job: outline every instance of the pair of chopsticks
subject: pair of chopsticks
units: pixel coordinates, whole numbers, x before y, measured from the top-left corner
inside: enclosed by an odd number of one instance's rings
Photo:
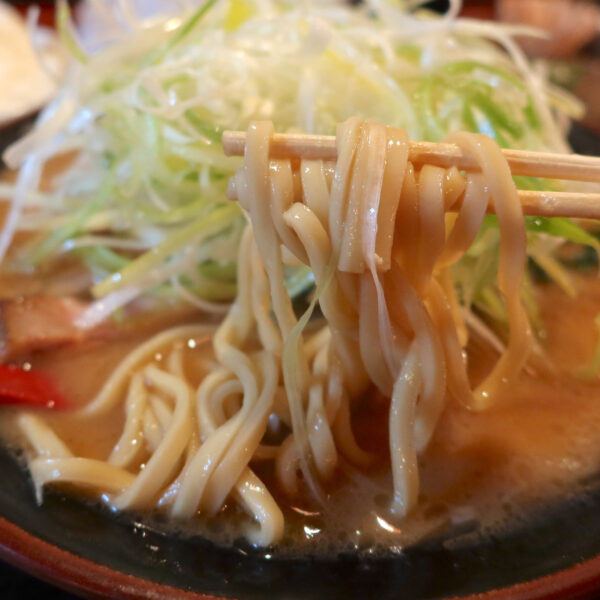
[[[502,150],[513,175],[517,175],[588,182],[600,182],[600,158],[573,154],[562,154],[546,153],[518,150]],[[600,193],[555,192],[547,191],[532,191],[518,190],[519,197],[525,215],[548,217],[562,217],[600,219]],[[335,136],[321,136],[301,134],[274,134],[270,143],[270,157],[275,158],[291,158],[313,160],[333,160],[337,158],[336,140]],[[461,170],[472,170],[477,168],[477,164],[473,157],[463,151],[457,146],[450,144],[423,142],[410,142],[409,159],[415,165],[429,164],[445,168],[455,166]],[[226,156],[244,156],[246,132],[224,131],[222,138],[223,148]],[[493,203],[489,203],[488,212],[494,213]]]

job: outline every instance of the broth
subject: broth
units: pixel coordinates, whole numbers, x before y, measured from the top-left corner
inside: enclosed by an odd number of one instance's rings
[[[372,392],[355,409],[354,427],[359,443],[376,457],[367,474],[344,464],[329,490],[330,497],[325,507],[317,507],[303,494],[300,500],[286,498],[279,490],[270,471],[255,462],[253,466],[285,508],[286,534],[280,550],[284,552],[327,552],[358,548],[381,548],[393,551],[431,535],[451,535],[457,531],[492,531],[515,522],[533,508],[556,498],[567,498],[584,478],[597,472],[600,464],[600,382],[584,382],[568,374],[589,361],[599,336],[593,324],[600,302],[600,279],[582,276],[577,280],[582,293],[573,301],[550,283],[536,289],[543,320],[547,327],[545,345],[549,357],[558,367],[554,373],[522,373],[518,386],[507,390],[497,405],[484,413],[474,414],[450,401],[426,452],[420,457],[421,491],[418,509],[401,521],[389,512],[392,485],[387,454],[387,400]],[[81,406],[92,398],[121,359],[152,333],[148,332],[109,342],[91,342],[35,354],[27,359],[32,366],[51,373],[72,402]],[[47,414],[48,422],[77,455],[99,458],[108,456],[120,433],[124,417],[121,405],[107,415],[97,427],[86,428],[68,412]],[[226,507],[217,520],[209,523],[199,518],[190,523],[172,525],[181,533],[207,535],[221,543],[233,543],[237,533],[235,522],[243,516]],[[184,350],[186,374],[196,383],[210,370],[212,353],[208,336]],[[4,408],[1,428],[6,442],[17,448],[23,444],[14,425],[16,411]],[[479,378],[495,357],[474,346],[470,350],[470,367],[473,378]]]

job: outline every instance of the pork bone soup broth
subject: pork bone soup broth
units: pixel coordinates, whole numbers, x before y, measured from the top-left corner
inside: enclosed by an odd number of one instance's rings
[[[582,481],[598,472],[600,461],[600,435],[597,425],[600,414],[600,385],[555,374],[521,375],[515,388],[503,395],[496,406],[485,413],[474,414],[453,403],[447,406],[427,451],[420,457],[421,493],[418,507],[406,518],[399,522],[389,510],[391,479],[385,431],[389,401],[372,389],[359,402],[352,422],[361,446],[373,453],[374,461],[367,471],[341,472],[331,484],[326,505],[318,506],[309,497],[287,498],[279,492],[271,471],[258,470],[283,504],[288,528],[281,547],[291,551],[330,552],[355,547],[401,547],[431,535],[450,535],[467,530],[491,532],[516,526],[531,513],[557,500],[568,499],[581,488]],[[548,351],[554,363],[573,369],[589,359],[598,340],[593,324],[600,301],[600,283],[594,275],[575,278],[581,297],[573,301],[551,284],[540,284],[535,291],[547,329]],[[51,374],[79,405],[91,400],[124,356],[143,341],[143,335],[120,342],[94,342],[33,354],[26,362]],[[81,419],[64,412],[44,417],[52,428],[77,455],[103,459],[110,453],[123,428],[124,414],[120,406],[109,412],[94,428],[81,427]],[[229,507],[214,524],[199,515],[189,522],[173,522],[172,529],[184,535],[206,535],[220,543],[231,543],[240,536],[237,528],[242,517]],[[187,374],[199,380],[209,369],[213,357],[209,333],[181,342]],[[17,424],[21,411],[5,410],[2,420],[2,436],[12,449],[29,447]],[[479,378],[496,356],[487,349],[474,343],[469,349],[472,378]],[[65,486],[66,491],[95,497],[94,489]],[[164,355],[158,350],[154,359],[157,365],[164,364]]]
[[[71,78],[34,130],[5,154],[9,165],[19,169],[0,237],[2,310],[3,428],[8,445],[23,449],[37,499],[51,486],[99,499],[115,511],[158,513],[178,531],[203,534],[219,542],[315,552],[359,546],[397,547],[465,527],[494,528],[566,494],[598,469],[600,442],[595,432],[600,367],[596,318],[600,305],[597,279],[580,271],[595,263],[598,241],[588,230],[566,219],[523,218],[515,184],[522,189],[566,189],[561,181],[513,178],[499,146],[566,152],[561,118],[580,114],[577,103],[535,75],[510,37],[521,30],[456,19],[457,2],[444,19],[375,2],[356,7],[333,3],[208,2],[193,14],[140,23],[133,32],[110,31],[112,43],[88,55],[68,29],[62,33],[74,57]],[[274,130],[336,134],[336,161],[270,159],[268,149]],[[446,140],[472,155],[478,167],[468,172],[409,161],[409,139]],[[248,130],[244,160],[225,157],[220,146],[222,129]],[[70,157],[57,174],[50,171],[52,161]],[[491,197],[497,215],[484,214]]]

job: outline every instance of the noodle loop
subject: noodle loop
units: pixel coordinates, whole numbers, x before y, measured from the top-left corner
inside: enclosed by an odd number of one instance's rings
[[[35,452],[30,468],[37,488],[52,481],[67,481],[97,488],[116,508],[159,506],[176,518],[188,518],[199,512],[210,517],[234,501],[252,517],[245,535],[256,545],[274,544],[283,534],[283,513],[262,480],[252,471],[252,461],[271,462],[279,488],[291,496],[308,487],[318,499],[325,500],[322,484],[333,476],[341,458],[361,468],[373,458],[356,443],[351,416],[356,402],[372,385],[390,399],[388,439],[394,491],[392,509],[400,518],[414,508],[419,494],[418,456],[427,448],[449,397],[476,411],[490,407],[501,388],[513,382],[527,359],[531,342],[529,324],[519,296],[525,268],[525,227],[517,195],[507,164],[496,144],[485,136],[457,133],[447,139],[476,157],[481,173],[466,173],[426,165],[417,170],[408,160],[408,137],[404,131],[351,119],[338,127],[338,159],[335,166],[318,161],[269,161],[269,141],[274,131],[271,123],[253,123],[248,131],[244,164],[235,175],[235,189],[250,221],[238,250],[238,297],[212,339],[217,366],[194,388],[187,377],[179,344],[199,328],[180,328],[158,335],[129,356],[79,417],[87,421],[118,407],[125,417],[122,432],[106,462],[74,456],[44,423],[27,416],[20,423]],[[490,199],[494,202],[501,236],[498,282],[510,317],[507,349],[485,380],[472,390],[464,355],[468,337],[460,302],[453,285],[452,266],[473,243]],[[285,286],[284,265],[300,261],[311,267],[317,285],[309,309],[298,319]],[[317,302],[327,323],[309,335],[305,331]],[[167,350],[164,365],[159,368],[151,359],[157,349]]]

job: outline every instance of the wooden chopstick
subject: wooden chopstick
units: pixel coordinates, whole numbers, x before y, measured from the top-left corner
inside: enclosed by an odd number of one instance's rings
[[[518,175],[592,182],[600,182],[600,158],[573,154],[564,154],[544,153],[511,149],[503,151],[513,175]],[[332,160],[337,159],[336,136],[319,136],[303,134],[274,134],[270,146],[270,157],[275,158],[294,158]],[[477,169],[477,163],[470,155],[465,153],[457,146],[450,144],[423,142],[410,142],[409,160],[415,164],[430,164],[446,168],[454,166],[462,170]],[[224,153],[228,156],[243,156],[245,147],[246,133],[237,131],[224,131],[222,138]]]
[[[518,175],[592,182],[600,182],[600,157],[546,153],[518,150],[502,150],[514,175]],[[525,215],[531,216],[600,219],[600,193],[583,193],[519,190],[519,197]],[[333,160],[337,158],[336,140],[335,136],[318,136],[302,134],[274,134],[271,139],[269,155],[273,158],[293,158],[313,160]],[[410,142],[409,159],[414,164],[430,164],[446,168],[455,166],[463,171],[477,168],[477,162],[457,146],[450,144],[423,142]],[[246,132],[224,131],[222,138],[224,153],[228,156],[242,156],[245,150]],[[233,180],[227,192],[229,198],[235,200],[237,196]],[[487,213],[494,213],[493,201],[489,203]],[[452,210],[460,208],[453,205]]]
[[[583,193],[518,190],[519,199],[521,203],[524,215],[528,216],[551,217],[562,217],[600,220],[600,193]],[[228,199],[234,201],[238,199],[234,180],[230,180],[227,192]],[[486,213],[495,214],[493,201],[489,204]],[[454,204],[450,210],[455,211],[460,208],[460,204]]]
[[[518,190],[519,199],[523,210],[523,214],[528,216],[577,218],[586,219],[600,219],[600,193],[583,193],[561,192],[531,191]],[[495,213],[493,206],[488,206],[487,213]]]

